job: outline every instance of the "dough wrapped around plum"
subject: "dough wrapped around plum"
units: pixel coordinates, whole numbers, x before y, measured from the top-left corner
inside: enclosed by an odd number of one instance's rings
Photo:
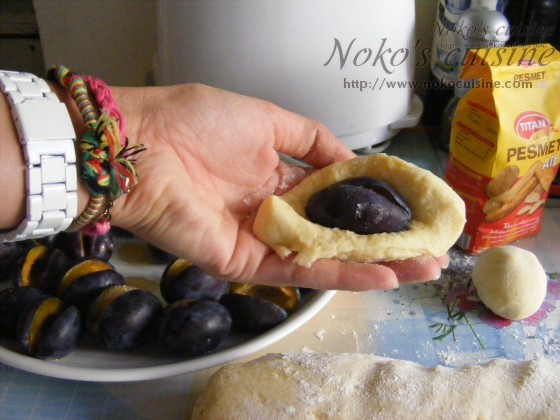
[[[254,234],[283,258],[295,252],[294,263],[307,267],[320,258],[331,258],[364,262],[375,262],[399,260],[427,255],[437,257],[444,255],[461,234],[465,223],[465,208],[463,200],[440,178],[428,171],[395,157],[384,154],[377,154],[330,165],[313,173],[284,195],[267,197],[259,208],[253,228]],[[411,219],[406,229],[389,232],[362,234],[351,230],[325,226],[310,221],[305,209],[312,195],[341,181],[357,177],[367,177],[387,184],[396,191],[410,212]]]

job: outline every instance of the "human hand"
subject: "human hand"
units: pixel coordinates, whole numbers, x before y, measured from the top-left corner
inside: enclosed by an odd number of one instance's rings
[[[400,282],[429,280],[439,277],[441,266],[447,263],[447,257],[436,259],[428,257],[382,264],[365,264],[326,260],[316,261],[309,269],[292,264],[291,258],[282,259],[252,234],[252,226],[255,211],[266,195],[284,193],[307,174],[301,167],[288,165],[279,158],[278,152],[300,159],[315,168],[352,158],[354,154],[348,149],[323,125],[287,111],[263,101],[200,85],[182,85],[171,87],[141,88],[114,88],[113,93],[126,122],[129,140],[133,143],[143,143],[148,150],[140,155],[136,167],[141,181],[133,191],[116,201],[113,213],[113,223],[127,229],[154,245],[196,264],[209,273],[231,280],[275,285],[288,284],[318,289],[366,290],[396,288]]]

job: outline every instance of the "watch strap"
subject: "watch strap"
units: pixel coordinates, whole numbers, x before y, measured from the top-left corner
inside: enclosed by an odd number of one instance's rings
[[[77,174],[75,144],[75,132],[65,104],[61,102],[45,81],[32,74],[0,70],[0,88],[6,96],[11,107],[14,122],[20,142],[22,146],[26,163],[26,178],[27,210],[25,218],[16,229],[6,233],[0,233],[0,242],[37,238],[47,236],[66,229],[77,215]]]

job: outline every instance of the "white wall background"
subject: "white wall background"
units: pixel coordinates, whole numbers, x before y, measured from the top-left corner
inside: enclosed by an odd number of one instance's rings
[[[47,67],[56,64],[63,64],[76,71],[97,76],[114,85],[140,86],[153,84],[152,59],[157,50],[157,0],[34,0],[45,63]],[[416,0],[416,13],[417,19],[416,32],[424,47],[431,47],[431,35],[436,14],[437,0]],[[429,69],[427,65],[417,67],[416,79],[427,80]],[[389,0],[398,7],[399,0]]]

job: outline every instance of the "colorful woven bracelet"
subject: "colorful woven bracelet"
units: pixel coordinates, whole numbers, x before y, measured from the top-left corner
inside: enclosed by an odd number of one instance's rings
[[[90,77],[84,77],[72,72],[63,66],[58,66],[49,70],[48,74],[50,78],[66,88],[77,105],[83,119],[86,131],[78,141],[78,149],[81,156],[81,176],[90,193],[90,197],[86,208],[67,230],[72,231],[82,230],[89,234],[98,234],[105,233],[109,230],[110,213],[114,200],[131,190],[139,181],[134,167],[135,161],[132,157],[146,149],[141,145],[128,146],[128,141],[124,135],[124,121],[117,109],[109,88],[101,80]]]

